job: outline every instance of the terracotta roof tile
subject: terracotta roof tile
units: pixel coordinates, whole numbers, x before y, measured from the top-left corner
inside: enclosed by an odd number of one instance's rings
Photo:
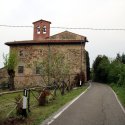
[[[24,45],[28,44],[29,45],[34,44],[38,45],[39,44],[80,44],[82,42],[83,43],[88,41],[80,40],[28,40],[26,41],[18,41],[10,42],[6,42],[5,44],[10,46],[13,45]]]

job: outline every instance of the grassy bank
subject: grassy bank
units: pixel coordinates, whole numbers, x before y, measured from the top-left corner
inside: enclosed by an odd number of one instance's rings
[[[118,86],[114,84],[111,85],[111,86],[116,93],[123,106],[125,107],[125,87],[122,86]]]
[[[18,125],[27,125],[25,124],[34,125],[39,125],[40,123],[51,115],[61,107],[65,104],[70,101],[77,96],[87,88],[87,86],[83,86],[85,87],[78,88],[67,93],[63,96],[61,95],[59,91],[58,91],[56,99],[51,102],[47,104],[45,105],[47,106],[38,106],[38,104],[35,98],[31,95],[31,113],[28,114],[28,118],[27,119],[23,121],[21,119],[21,123],[20,121],[18,121]],[[15,93],[13,94],[8,94],[0,97],[0,101],[2,102],[1,106],[6,104],[6,106],[8,102],[11,102],[6,99],[8,99],[12,101],[18,94],[23,94],[21,93]],[[11,109],[5,109],[3,113],[7,114],[10,110]],[[35,105],[35,106],[32,105],[36,104]],[[35,94],[37,94],[36,92]]]

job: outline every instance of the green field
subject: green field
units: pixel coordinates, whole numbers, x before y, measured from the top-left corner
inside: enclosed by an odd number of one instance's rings
[[[30,103],[31,105],[31,112],[28,114],[28,118],[23,120],[24,121],[20,120],[22,121],[17,124],[22,125],[27,125],[25,124],[32,125],[38,125],[44,120],[50,116],[50,115],[56,111],[65,104],[70,101],[77,96],[87,88],[87,86],[83,86],[85,87],[78,88],[69,92],[68,92],[63,96],[61,95],[59,91],[57,91],[57,95],[56,99],[49,103],[44,106],[38,106],[38,103],[36,99],[33,95],[32,93],[31,95],[31,99]],[[1,122],[3,118],[4,121],[5,119],[6,118],[8,113],[12,110],[15,105],[14,100],[15,102],[15,97],[16,97],[20,94],[22,97],[22,92],[20,92],[18,93],[8,94],[0,96],[0,118]],[[15,110],[9,115],[9,117],[11,116],[15,116],[13,117],[17,116],[15,114]],[[37,96],[38,96],[38,93],[34,91],[33,93]],[[5,106],[8,105],[10,106]],[[1,110],[2,109],[4,110]]]

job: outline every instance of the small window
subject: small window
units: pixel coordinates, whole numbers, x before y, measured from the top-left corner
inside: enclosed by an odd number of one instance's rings
[[[37,26],[37,34],[40,34],[40,26]]]
[[[24,56],[24,54],[23,50],[20,50],[19,52],[19,56],[22,57]]]
[[[18,66],[18,73],[24,73],[24,66]]]
[[[36,74],[40,74],[40,67],[37,66],[36,69]]]
[[[43,34],[46,34],[46,26],[43,26]]]

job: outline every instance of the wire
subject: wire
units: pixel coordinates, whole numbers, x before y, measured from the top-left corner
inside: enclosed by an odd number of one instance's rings
[[[23,28],[27,27],[25,28],[29,27],[33,28],[33,26],[23,26],[11,25],[0,25],[0,27],[25,27]]]
[[[64,29],[73,29],[86,30],[120,30],[125,31],[125,29],[119,28],[113,28],[115,29],[111,28],[113,29],[109,28],[81,28],[75,27],[77,28],[73,27],[75,28],[71,27],[51,27],[51,28]]]
[[[59,29],[73,29],[78,30],[76,29],[81,30],[96,30],[109,31],[125,31],[125,28],[99,28],[85,27],[52,27],[50,28]],[[20,28],[33,28],[33,26],[24,26],[10,25],[0,25],[0,27],[6,27],[17,28],[15,27]]]

